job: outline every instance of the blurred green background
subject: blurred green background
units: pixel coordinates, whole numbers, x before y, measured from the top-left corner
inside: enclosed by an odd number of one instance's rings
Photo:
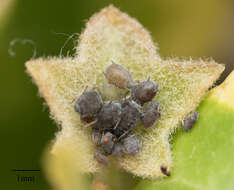
[[[218,83],[220,83],[234,67],[234,4],[233,0],[198,0],[194,1],[182,0],[147,0],[143,1],[129,0],[21,0],[0,0],[0,81],[1,85],[0,96],[1,108],[0,121],[0,136],[1,152],[0,161],[1,165],[0,180],[0,189],[51,189],[42,172],[15,172],[10,170],[15,169],[41,169],[40,161],[44,148],[50,140],[54,138],[54,134],[57,129],[56,125],[49,117],[48,110],[39,96],[37,88],[32,82],[30,77],[26,74],[24,63],[33,56],[34,46],[28,43],[24,45],[17,43],[10,49],[15,52],[15,57],[8,53],[10,42],[16,39],[28,39],[34,42],[36,49],[36,57],[47,56],[59,56],[61,48],[69,35],[76,33],[80,33],[84,27],[85,21],[93,14],[109,4],[113,4],[125,12],[138,19],[151,33],[155,41],[159,46],[159,52],[164,58],[168,57],[195,58],[204,57],[202,58],[212,57],[218,62],[226,64],[226,69]],[[63,56],[74,54],[74,43],[76,38],[72,39],[63,50]],[[35,179],[34,183],[28,182],[17,182],[17,175],[34,175]]]

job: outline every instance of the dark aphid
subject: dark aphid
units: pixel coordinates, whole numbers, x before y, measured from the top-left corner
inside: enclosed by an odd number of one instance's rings
[[[96,90],[91,90],[89,91],[84,91],[78,99],[75,104],[75,111],[79,113],[82,120],[87,122],[91,122],[94,121],[96,115],[99,111],[101,109],[103,102],[102,104],[102,99],[98,92],[94,91]]]
[[[185,116],[187,117],[183,120],[182,125],[184,131],[188,131],[192,129],[193,126],[197,120],[199,115],[197,111],[195,111],[193,112],[187,116]]]
[[[152,127],[155,123],[159,117],[160,116],[159,107],[159,103],[157,101],[154,101],[150,102],[146,109],[144,113],[144,115],[141,121],[142,121],[144,127],[147,128]]]
[[[129,136],[124,139],[123,140],[124,152],[128,154],[134,155],[138,154],[142,146],[142,144],[140,140],[139,140],[137,136],[133,135],[131,136]]]
[[[102,131],[109,131],[116,127],[120,121],[121,117],[121,111],[122,113],[121,105],[120,103],[113,101],[112,101],[108,103],[105,103],[102,107],[100,111],[97,115],[97,121],[94,125],[94,128],[99,130]]]
[[[101,141],[102,135],[98,130],[93,130],[92,133],[92,139],[96,146],[97,144],[97,146],[101,145]]]
[[[121,157],[123,154],[123,147],[122,143],[118,142],[117,141],[114,145],[112,152],[112,155],[119,157]]]
[[[104,74],[110,84],[114,84],[116,86],[120,88],[126,88],[130,87],[133,83],[133,80],[131,75],[125,67],[119,64],[117,64],[112,61],[112,65],[111,63],[106,69]]]
[[[142,105],[147,102],[152,100],[156,94],[158,89],[158,83],[150,80],[149,78],[147,81],[144,81],[136,85],[131,88],[131,98],[138,103]]]
[[[109,161],[110,162],[108,157],[103,154],[99,151],[96,151],[94,154],[94,158],[101,164],[105,165],[105,166],[109,165]]]
[[[115,142],[114,142],[116,138],[115,137],[112,133],[108,132],[106,134],[102,136],[101,143],[102,148],[105,154],[108,155],[112,153],[112,150]]]
[[[165,166],[161,166],[160,168],[162,173],[167,176],[170,176],[171,175],[170,172],[169,172],[167,167]]]
[[[122,110],[121,119],[118,126],[116,128],[113,132],[117,137],[121,137],[122,135],[126,134],[139,122],[143,115],[142,110],[140,105],[139,105],[135,102],[131,100],[127,100],[123,101],[121,105],[122,105]]]

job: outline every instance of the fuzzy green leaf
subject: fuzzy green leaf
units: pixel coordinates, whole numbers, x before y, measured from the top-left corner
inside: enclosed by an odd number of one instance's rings
[[[168,139],[171,133],[176,129],[183,118],[190,112],[196,108],[202,98],[224,70],[224,66],[212,60],[185,60],[171,59],[163,60],[157,53],[157,49],[147,31],[134,19],[112,6],[109,6],[93,16],[87,23],[85,31],[81,34],[77,48],[77,55],[73,58],[42,58],[35,60],[31,60],[26,63],[27,70],[32,77],[39,88],[40,93],[45,99],[50,109],[52,117],[62,126],[62,129],[57,135],[50,152],[55,159],[65,158],[64,161],[72,163],[65,170],[69,169],[71,173],[83,172],[92,173],[99,171],[102,167],[93,157],[95,146],[91,139],[91,130],[84,126],[74,108],[74,100],[82,93],[86,86],[102,88],[104,82],[106,82],[103,72],[108,65],[113,61],[126,67],[131,73],[135,80],[145,80],[149,77],[153,80],[159,82],[159,91],[155,99],[160,103],[161,117],[155,126],[150,129],[145,130],[142,126],[137,126],[134,132],[138,135],[142,142],[142,149],[137,156],[126,155],[118,159],[113,158],[115,164],[132,173],[137,176],[152,178],[157,178],[164,177],[160,170],[160,165],[166,165],[171,170],[173,163],[171,156],[170,145]],[[67,175],[61,176],[59,174],[57,180],[53,177],[54,184],[60,182],[62,186],[69,183],[73,184],[72,178]],[[59,164],[47,164],[51,170],[61,167],[61,172],[63,169],[63,162],[55,162]],[[66,150],[67,154],[62,154],[63,150]]]

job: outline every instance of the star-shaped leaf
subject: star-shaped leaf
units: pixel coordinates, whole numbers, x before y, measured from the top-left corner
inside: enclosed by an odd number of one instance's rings
[[[79,116],[74,110],[74,101],[84,90],[86,86],[100,86],[105,79],[103,72],[106,66],[113,61],[126,67],[132,73],[134,80],[145,80],[149,77],[153,80],[159,82],[159,91],[155,99],[160,102],[161,116],[157,124],[151,129],[144,129],[139,125],[134,132],[139,135],[143,143],[142,150],[138,156],[127,156],[117,159],[113,158],[119,166],[138,176],[150,178],[158,178],[163,177],[159,166],[166,165],[170,171],[173,164],[170,148],[169,140],[170,136],[186,115],[195,109],[206,92],[218,78],[224,69],[224,66],[216,63],[212,60],[181,60],[174,59],[162,60],[155,50],[157,50],[149,34],[136,20],[121,12],[113,6],[109,6],[93,16],[88,22],[84,31],[79,40],[79,44],[77,48],[77,55],[73,58],[51,58],[32,60],[26,63],[27,70],[32,77],[39,88],[40,93],[45,99],[50,109],[52,116],[63,129],[58,133],[51,149],[52,156],[59,158],[65,157],[61,150],[65,150],[70,153],[66,160],[71,163],[70,166],[71,170],[90,172],[98,171],[101,167],[93,158],[95,147],[91,140],[91,130],[84,127],[79,118]]]

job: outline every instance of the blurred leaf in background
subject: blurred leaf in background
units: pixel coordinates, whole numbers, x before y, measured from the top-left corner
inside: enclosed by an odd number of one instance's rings
[[[80,33],[86,20],[94,13],[98,11],[102,8],[112,3],[123,11],[136,18],[151,32],[154,39],[160,46],[160,52],[163,57],[172,56],[213,57],[216,61],[227,65],[227,69],[223,78],[233,69],[234,51],[234,24],[233,20],[234,14],[234,5],[232,0],[210,0],[204,1],[200,0],[194,1],[179,0],[175,1],[167,0],[156,0],[139,1],[131,0],[127,1],[121,0],[95,0],[91,1],[79,0],[15,0],[4,19],[5,24],[0,25],[0,55],[1,73],[0,77],[1,91],[0,95],[1,107],[0,123],[1,155],[0,161],[2,168],[0,175],[1,189],[50,189],[48,185],[42,171],[37,173],[29,173],[36,176],[35,184],[27,183],[18,183],[16,173],[12,172],[11,169],[41,169],[40,160],[44,148],[54,136],[54,133],[57,129],[55,125],[48,117],[48,111],[43,104],[43,100],[36,96],[37,90],[25,72],[24,63],[31,58],[34,50],[33,46],[29,44],[22,45],[18,43],[11,49],[17,54],[13,57],[8,54],[9,43],[15,39],[30,39],[35,43],[37,51],[36,57],[45,56],[58,56],[62,47],[68,36],[74,33]],[[63,50],[63,55],[67,55],[68,50],[72,55],[74,44],[71,40]],[[0,4],[0,15],[4,13]],[[0,0],[0,2],[11,0]]]
[[[7,21],[8,16],[9,17],[11,12],[13,11],[14,5],[14,4],[16,0],[1,0],[0,3],[0,30],[3,26],[4,28],[4,23],[8,22]]]

